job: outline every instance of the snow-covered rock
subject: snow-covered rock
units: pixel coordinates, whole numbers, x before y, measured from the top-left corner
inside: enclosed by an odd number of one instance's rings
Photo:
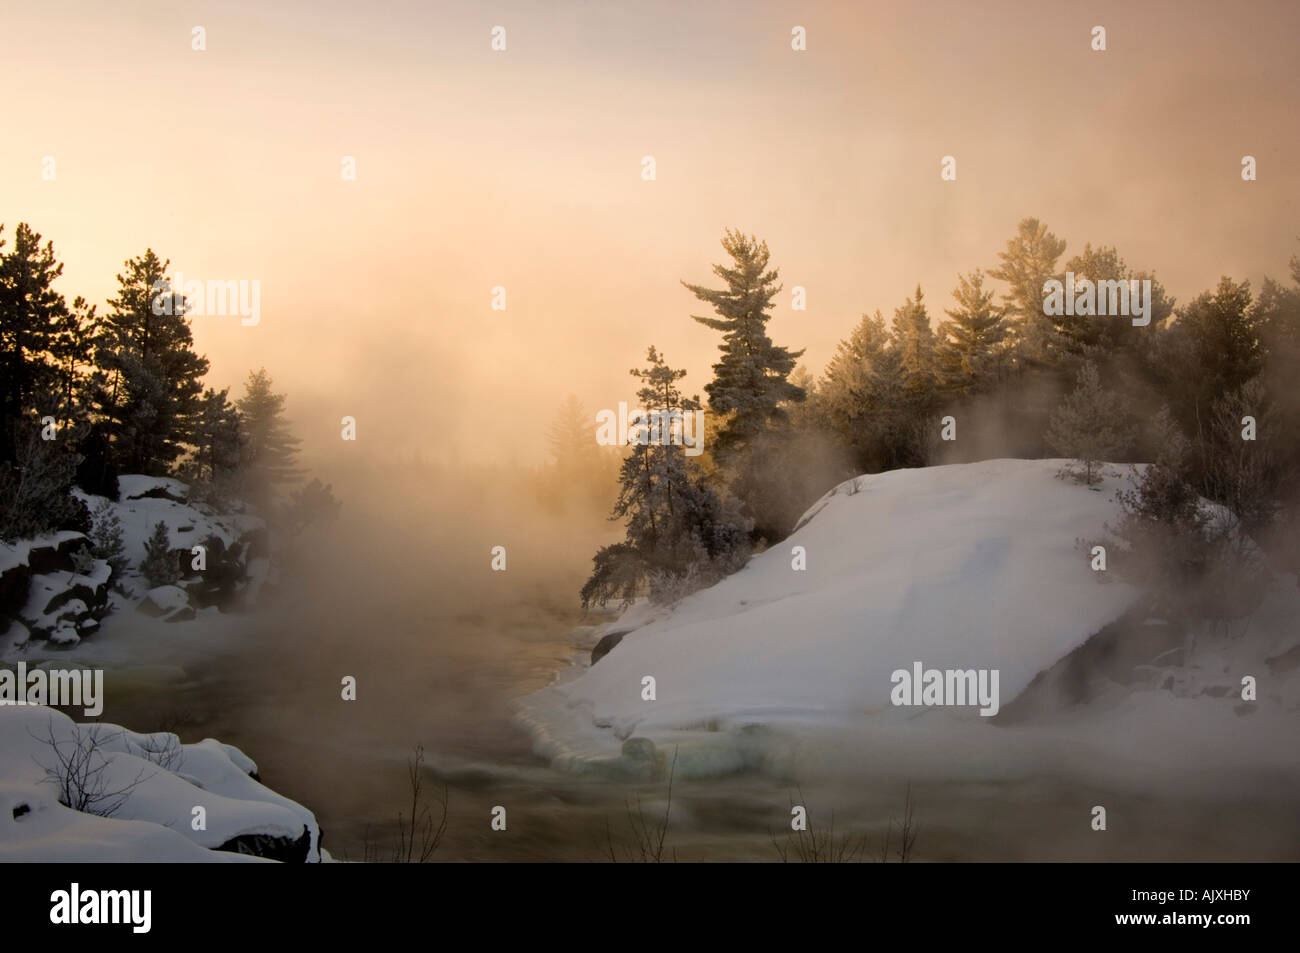
[[[168,615],[188,606],[188,596],[185,590],[173,585],[157,587],[148,591],[137,607],[137,611],[152,616],[163,616]]]
[[[534,734],[538,750],[572,770],[625,765],[624,743],[639,737],[679,745],[698,734],[709,736],[709,769],[744,766],[747,748],[762,725],[848,725],[866,720],[975,716],[975,710],[896,708],[891,705],[892,672],[922,663],[926,668],[999,671],[1002,704],[1136,602],[1136,589],[1092,571],[1080,539],[1095,540],[1118,513],[1113,491],[1127,484],[1127,468],[1114,467],[1098,490],[1055,478],[1063,460],[996,460],[862,476],[837,487],[812,506],[789,539],[753,558],[743,570],[665,610],[639,604],[605,630],[631,630],[598,664],[523,701],[518,717]],[[791,566],[795,546],[806,552],[806,571]],[[644,678],[655,679],[655,700],[643,699]]]
[[[119,497],[123,500],[132,500],[150,497],[168,499],[178,502],[185,502],[189,497],[189,486],[174,478],[156,477],[135,474],[118,476]]]
[[[140,734],[105,723],[79,725],[52,708],[34,707],[0,707],[0,861],[216,861],[257,858],[247,856],[250,849],[274,850],[277,857],[319,861],[319,829],[312,812],[266,788],[251,776],[257,767],[238,750],[211,739],[187,746],[169,733]],[[108,795],[82,812],[59,803],[57,778],[61,771],[56,749],[66,757],[76,750],[89,753],[84,760],[98,775],[92,784]]]

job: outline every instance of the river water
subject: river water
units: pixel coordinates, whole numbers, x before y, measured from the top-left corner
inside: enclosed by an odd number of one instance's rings
[[[882,758],[873,776],[871,751],[850,751],[838,759],[868,766],[851,776],[808,769],[797,776],[753,772],[712,779],[674,778],[669,805],[667,782],[636,783],[576,777],[550,769],[512,718],[512,700],[542,689],[587,652],[593,620],[578,612],[576,596],[596,545],[613,537],[599,515],[595,530],[583,531],[569,520],[547,525],[503,505],[518,494],[465,493],[452,505],[422,483],[401,488],[403,506],[351,507],[353,522],[301,549],[287,570],[277,600],[234,622],[239,635],[185,662],[183,675],[108,683],[104,719],[138,730],[173,730],[187,743],[211,736],[239,747],[258,762],[263,783],[315,811],[326,848],[337,860],[387,859],[395,846],[397,813],[409,814],[408,762],[418,744],[425,749],[425,795],[447,794],[447,827],[434,861],[480,861],[641,859],[637,829],[654,831],[667,814],[662,859],[779,861],[794,803],[806,805],[814,827],[867,838],[863,858],[879,851],[881,835],[901,820],[909,783],[919,831],[913,851],[916,860],[1283,860],[1300,855],[1300,820],[1287,793],[1245,780],[1236,794],[1122,791],[1086,781],[1090,766],[1054,755],[1005,775],[903,777]],[[1112,804],[1112,829],[1103,835],[1090,829],[1090,807]],[[492,572],[487,555],[497,543],[509,547],[509,571]],[[176,639],[204,639],[201,622],[174,626]],[[341,699],[341,679],[356,678],[356,701]],[[496,807],[506,808],[506,830],[491,828]],[[117,617],[101,636],[132,623]]]

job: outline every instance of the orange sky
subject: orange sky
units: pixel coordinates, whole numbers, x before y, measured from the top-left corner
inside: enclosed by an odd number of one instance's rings
[[[1153,269],[1180,302],[1213,285],[1221,274],[1284,277],[1297,240],[1300,3],[604,3],[8,3],[0,12],[0,50],[8,73],[5,134],[0,143],[0,222],[27,221],[52,240],[67,269],[60,290],[104,302],[123,259],[151,246],[188,277],[261,281],[261,324],[244,328],[236,316],[195,318],[196,345],[212,359],[211,381],[223,386],[262,364],[289,394],[297,428],[318,448],[337,448],[339,416],[357,416],[361,450],[381,455],[422,447],[426,456],[532,462],[542,455],[541,430],[569,391],[595,412],[633,394],[627,372],[654,342],[700,391],[716,354],[717,335],[687,318],[700,307],[677,279],[708,283],[724,225],[766,238],[787,287],[769,331],[818,372],[864,310],[891,312],[920,281],[935,315],[949,304],[957,272],[990,265],[1022,216],[1039,216],[1076,251],[1087,241],[1116,245],[1132,266]],[[940,182],[939,158],[956,156],[958,181]],[[1242,155],[1257,157],[1259,181],[1240,181]],[[789,288],[807,287],[808,311],[790,311]],[[1092,25],[1107,27],[1108,51],[1089,50]],[[340,179],[341,156],[357,157],[358,181]],[[790,50],[792,26],[807,27],[808,51]],[[490,310],[492,285],[507,287],[507,311]],[[507,51],[490,50],[490,28],[506,26]],[[641,181],[641,156],[656,157],[658,180]],[[192,26],[206,28],[207,51],[191,50]],[[42,157],[56,158],[57,180],[41,181]]]

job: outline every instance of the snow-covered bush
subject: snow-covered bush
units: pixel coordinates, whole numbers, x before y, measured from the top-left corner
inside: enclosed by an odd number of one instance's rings
[[[115,575],[120,575],[128,564],[125,549],[123,529],[110,501],[102,498],[96,505],[91,515],[90,548],[90,555],[95,558],[105,560],[113,568]]]
[[[152,588],[174,584],[180,577],[180,572],[170,546],[168,528],[165,522],[159,521],[154,527],[151,537],[144,543],[145,557],[140,567],[140,572]]]

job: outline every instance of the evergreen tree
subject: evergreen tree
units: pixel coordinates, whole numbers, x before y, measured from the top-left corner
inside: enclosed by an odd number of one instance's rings
[[[898,354],[905,391],[919,403],[928,403],[934,394],[936,382],[935,339],[928,313],[923,302],[922,290],[918,284],[914,299],[909,297],[903,306],[895,310],[892,329],[892,343]]]
[[[84,529],[80,524],[85,518],[85,505],[68,493],[80,458],[57,441],[47,441],[42,438],[40,425],[20,420],[13,422],[11,433],[15,458],[13,463],[0,462],[0,541],[10,542],[19,538],[30,538],[55,529]]]
[[[111,567],[115,576],[122,574],[128,563],[125,553],[124,534],[120,520],[115,513],[112,504],[105,500],[100,500],[91,515],[90,554],[93,558],[105,560]]]
[[[1063,280],[1063,273],[1057,270],[1057,263],[1066,246],[1065,241],[1058,239],[1034,217],[1020,221],[1016,236],[1007,242],[1006,250],[998,254],[1002,264],[988,273],[990,277],[1007,282],[1010,287],[1004,298],[1008,316],[1012,319],[1018,356],[1032,365],[1053,361],[1062,346],[1051,317],[1043,314],[1044,283],[1051,279]]]
[[[561,405],[546,433],[546,440],[549,452],[554,459],[556,467],[562,471],[582,471],[597,455],[594,418],[587,414],[581,402],[575,395],[569,395]]]
[[[240,467],[243,447],[242,419],[239,410],[228,400],[228,388],[220,391],[208,388],[198,402],[193,438],[194,451],[188,476],[198,483],[217,484],[228,483]]]
[[[983,389],[999,379],[1003,370],[1007,332],[1005,309],[994,304],[994,292],[984,289],[984,274],[979,268],[967,275],[958,275],[958,285],[952,292],[958,308],[945,311],[950,318],[940,324],[936,361],[940,378],[945,389],[959,396]]]
[[[1050,421],[1047,439],[1049,446],[1056,452],[1076,459],[1082,466],[1082,472],[1067,466],[1062,472],[1074,475],[1090,485],[1100,480],[1100,464],[1113,459],[1128,446],[1132,439],[1132,429],[1123,423],[1124,413],[1114,395],[1103,390],[1097,368],[1092,362],[1085,362],[1079,372],[1075,390],[1068,395]]]
[[[108,302],[112,309],[103,322],[103,330],[97,342],[97,364],[102,370],[97,383],[96,409],[106,419],[114,456],[123,470],[152,474],[165,473],[192,437],[202,386],[200,379],[208,371],[208,361],[194,352],[191,329],[185,317],[188,307],[182,295],[171,292],[165,274],[168,264],[148,249],[144,256],[125,261],[125,272],[118,275],[118,296]]]
[[[70,310],[63,296],[52,287],[64,268],[55,258],[52,242],[41,245],[41,236],[24,223],[17,225],[13,250],[0,257],[0,463],[13,463],[18,452],[16,427],[19,421],[34,421],[48,415],[66,423],[74,419],[73,385],[78,367],[89,359],[88,329],[93,325],[93,311],[79,298]],[[0,238],[0,250],[7,243]]]
[[[698,398],[685,398],[675,385],[687,372],[669,368],[653,346],[647,356],[650,367],[629,372],[643,383],[637,394],[642,406],[658,422],[653,431],[642,431],[624,461],[620,475],[620,492],[610,519],[626,519],[626,541],[599,549],[593,560],[595,570],[581,591],[583,608],[617,599],[628,605],[647,582],[652,600],[676,598],[690,588],[709,584],[741,565],[748,555],[747,528],[734,505],[724,505],[702,475],[692,475],[682,444],[671,439],[671,421],[700,408]]]
[[[272,381],[264,368],[250,374],[245,387],[245,395],[236,403],[241,416],[244,441],[243,456],[250,493],[254,500],[266,505],[277,486],[298,481],[302,474],[295,462],[301,441],[292,435],[284,418],[285,395],[273,393]]]
[[[1223,395],[1237,390],[1261,371],[1264,355],[1261,345],[1257,313],[1251,307],[1252,297],[1249,282],[1237,283],[1224,276],[1214,292],[1204,292],[1180,310],[1164,337],[1157,361],[1163,370],[1162,383],[1187,432],[1195,433],[1203,427],[1212,404]]]
[[[1132,325],[1132,315],[1058,315],[1051,317],[1065,350],[1097,360],[1122,347],[1131,347],[1153,335],[1147,327],[1160,327],[1172,312],[1172,304],[1161,285],[1149,275],[1132,271],[1112,246],[1095,248],[1088,242],[1081,253],[1066,262],[1065,271],[1073,273],[1076,285],[1083,279],[1096,283],[1118,281],[1127,284],[1132,280],[1151,280],[1151,304],[1150,325],[1139,327]],[[1098,312],[1101,308],[1102,293],[1098,290]]]
[[[889,429],[887,417],[894,413],[900,390],[901,369],[895,355],[890,350],[890,336],[881,313],[869,316],[864,314],[849,338],[840,342],[826,369],[816,402],[829,426],[841,439],[852,455],[858,471],[877,471],[885,467],[883,448],[885,436]]]
[[[727,286],[719,290],[682,282],[699,299],[712,305],[718,317],[691,316],[698,322],[723,333],[722,358],[713,368],[715,377],[706,387],[709,410],[720,416],[731,415],[714,438],[714,454],[722,461],[770,426],[786,421],[785,403],[803,401],[805,392],[787,379],[803,351],[793,352],[773,344],[765,328],[771,317],[772,298],[782,289],[777,283],[778,269],[768,270],[770,255],[767,244],[728,228],[721,244],[732,260],[732,266],[715,265],[712,270]]]
[[[151,588],[174,584],[180,577],[179,567],[170,545],[168,528],[165,522],[160,521],[155,524],[151,536],[145,543],[145,556],[140,568],[140,572]]]

